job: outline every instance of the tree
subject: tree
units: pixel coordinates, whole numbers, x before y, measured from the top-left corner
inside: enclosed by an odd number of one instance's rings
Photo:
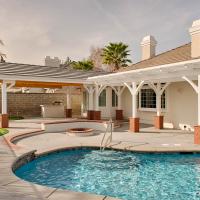
[[[73,65],[72,65],[74,69],[81,70],[92,70],[94,67],[94,65],[92,61],[90,60],[81,60],[83,61],[78,61],[73,63]]]
[[[94,70],[102,70],[103,60],[102,56],[103,50],[102,48],[98,47],[91,47],[90,52],[89,60],[91,60],[93,62],[94,66]]]
[[[131,63],[131,60],[127,58],[130,54],[129,55],[130,50],[128,50],[128,45],[124,44],[121,42],[117,43],[111,43],[103,48],[103,54],[102,52],[103,62],[104,64],[108,64],[112,66],[113,66],[114,70],[118,70],[121,67],[126,67],[129,65],[126,63]]]

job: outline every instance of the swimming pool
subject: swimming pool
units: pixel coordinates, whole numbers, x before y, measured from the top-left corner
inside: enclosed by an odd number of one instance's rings
[[[38,158],[27,164],[22,166],[15,171],[15,174],[22,179],[35,183],[51,187],[66,189],[76,191],[106,195],[127,200],[190,200],[200,199],[200,154],[180,154],[176,153],[172,154],[155,154],[126,152],[110,150],[106,150],[102,152],[98,150],[84,148],[82,149],[67,150],[58,153],[54,153]]]

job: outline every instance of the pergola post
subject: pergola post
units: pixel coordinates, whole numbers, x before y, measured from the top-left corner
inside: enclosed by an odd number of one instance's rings
[[[72,100],[71,91],[71,87],[67,87],[67,94],[66,92],[67,103],[66,114],[66,118],[72,118]]]
[[[96,83],[95,88],[95,105],[94,116],[94,120],[100,120],[101,118],[101,111],[99,109],[99,99],[100,91],[98,90],[100,90],[98,85]]]
[[[161,84],[159,81],[156,85],[153,83],[149,83],[148,85],[153,89],[156,94],[156,116],[154,116],[154,127],[157,129],[163,129],[164,125],[164,117],[161,113],[161,97],[164,91],[170,83],[166,83],[162,85]]]
[[[3,81],[1,85],[1,89],[2,101],[2,114],[0,116],[0,128],[8,128],[9,126],[9,120],[7,110],[7,85],[5,81]]]
[[[182,78],[190,84],[197,94],[198,96],[198,102],[197,100],[198,104],[197,102],[198,106],[198,118],[197,123],[199,123],[195,126],[194,127],[194,144],[200,144],[200,75],[198,75],[198,85],[196,85],[193,81],[188,78],[189,77],[183,76]]]
[[[88,93],[89,99],[88,105],[87,116],[88,120],[94,120],[94,95],[95,87],[92,85],[84,85],[84,87]]]
[[[144,84],[144,81],[141,81],[139,85],[138,84],[138,87],[136,82],[132,82],[132,86],[128,85],[130,84],[124,83],[126,85],[130,92],[132,96],[132,115],[129,119],[129,130],[133,132],[139,132],[139,118],[137,112],[137,95],[139,91]]]

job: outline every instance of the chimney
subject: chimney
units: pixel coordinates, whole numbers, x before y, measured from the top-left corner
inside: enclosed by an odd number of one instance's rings
[[[155,56],[156,50],[156,45],[157,43],[154,37],[150,35],[146,36],[145,36],[142,41],[140,45],[141,45],[142,51],[142,60],[150,59],[151,58]]]
[[[189,30],[191,37],[191,57],[194,58],[200,57],[200,18],[199,20],[193,21],[192,27]]]

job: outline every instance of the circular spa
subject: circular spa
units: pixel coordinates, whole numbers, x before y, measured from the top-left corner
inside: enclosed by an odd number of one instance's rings
[[[52,153],[38,158],[22,166],[15,171],[16,175],[24,180],[50,187],[59,188],[76,191],[92,193],[110,196],[126,200],[145,200],[149,199],[158,200],[172,200],[179,199],[183,200],[194,199],[192,200],[200,199],[200,154],[184,154],[174,153],[170,154],[148,153],[139,153],[109,150],[102,151],[93,149],[83,148],[62,151],[57,153]]]
[[[90,128],[70,128],[72,129],[67,129],[67,134],[70,136],[77,136],[81,137],[90,136],[94,134],[93,132],[94,130]]]

